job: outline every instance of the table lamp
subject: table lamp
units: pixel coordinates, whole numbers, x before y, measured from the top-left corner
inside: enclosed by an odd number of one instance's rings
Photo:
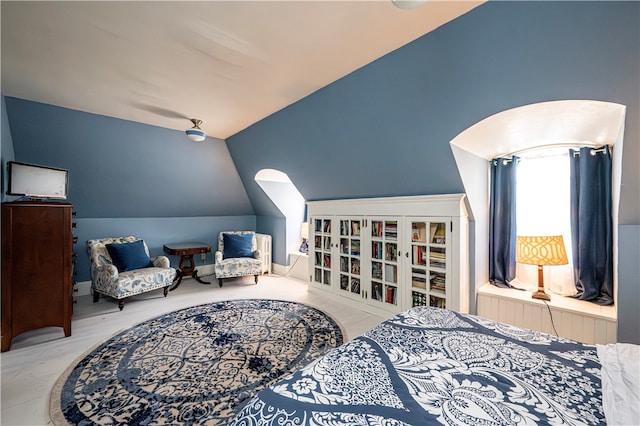
[[[300,247],[300,252],[305,253],[309,252],[308,251],[308,246],[309,230],[309,226],[308,222],[303,222],[301,228],[301,233],[300,235],[302,239],[302,243]]]
[[[551,297],[544,291],[543,266],[562,265],[568,264],[568,261],[562,235],[555,236],[517,236],[516,253],[516,262],[524,264],[538,265],[538,290],[532,294],[532,298],[549,301]]]

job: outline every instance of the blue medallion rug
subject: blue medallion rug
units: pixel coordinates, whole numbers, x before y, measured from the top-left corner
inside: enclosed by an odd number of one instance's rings
[[[83,357],[58,380],[51,395],[50,416],[55,425],[129,425],[168,424],[172,425],[225,424],[255,393],[343,343],[343,334],[338,324],[324,313],[314,308],[294,302],[255,299],[219,302],[187,308],[146,321],[116,335]]]

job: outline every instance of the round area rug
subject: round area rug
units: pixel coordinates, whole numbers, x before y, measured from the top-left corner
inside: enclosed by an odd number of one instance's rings
[[[343,343],[343,334],[338,324],[323,312],[302,304],[284,301],[255,299],[219,302],[187,308],[146,321],[118,334],[88,353],[68,369],[55,385],[51,396],[50,415],[56,425],[168,424],[175,425],[224,424],[258,391]]]

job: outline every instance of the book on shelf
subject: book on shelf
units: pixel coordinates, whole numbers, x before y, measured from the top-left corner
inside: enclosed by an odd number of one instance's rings
[[[430,242],[438,244],[446,244],[446,223],[438,222],[440,223],[430,223]]]
[[[343,290],[347,291],[348,289],[348,276],[340,274],[340,289]]]
[[[434,259],[430,259],[429,264],[432,267],[437,268],[444,269],[446,268],[446,264],[445,262]]]
[[[360,263],[359,259],[352,259],[351,266],[351,273],[355,275],[360,275]]]
[[[429,305],[430,307],[446,308],[446,300],[443,298],[438,297],[430,296]]]
[[[356,279],[353,279],[351,283],[351,292],[354,293],[359,294],[360,292],[360,281]]]
[[[425,281],[421,281],[418,279],[417,279],[414,277],[412,281],[412,287],[417,288],[426,289],[426,283]]]
[[[427,302],[426,295],[418,292],[412,292],[412,307],[421,306],[426,306]]]
[[[325,235],[323,243],[324,245],[324,250],[330,251],[331,249],[331,237]]]
[[[372,291],[373,299],[378,301],[382,301],[382,283],[378,282],[372,282]]]
[[[431,258],[442,259],[446,259],[446,253],[443,251],[439,251],[431,250],[429,255]]]
[[[426,242],[425,235],[426,237],[426,226],[424,223],[420,222],[413,222],[412,225],[412,241],[415,242]]]
[[[396,265],[385,264],[385,273],[384,280],[387,282],[396,283],[397,281],[397,269]]]
[[[380,242],[372,242],[372,258],[375,259],[381,259],[382,257],[382,243]]]
[[[359,236],[360,234],[360,222],[358,221],[352,221],[351,224],[351,235],[354,236]]]
[[[396,304],[396,294],[397,290],[396,287],[388,286],[387,285],[386,292],[386,302],[392,304]]]
[[[341,256],[340,259],[340,271],[343,272],[348,272],[349,268],[349,264],[348,259],[347,257]]]
[[[391,261],[396,261],[397,257],[397,245],[394,243],[386,243],[386,255],[385,259]]]
[[[360,241],[361,240],[353,239],[351,241],[351,254],[355,256],[360,256]]]
[[[431,282],[430,287],[430,289],[434,291],[438,291],[444,293],[446,292],[446,288],[444,283],[437,283]]]
[[[371,236],[380,238],[382,235],[382,222],[378,221],[372,221],[371,230],[372,228]]]
[[[385,238],[390,239],[396,240],[397,238],[397,222],[385,222]]]
[[[344,238],[341,238],[340,241],[340,252],[343,253],[347,254],[348,252],[348,239]]]
[[[412,260],[414,265],[425,265],[426,263],[426,248],[427,247],[415,245],[417,246],[413,246],[412,254],[413,256]]]
[[[377,279],[382,279],[382,264],[378,262],[373,262],[372,265],[372,278]]]

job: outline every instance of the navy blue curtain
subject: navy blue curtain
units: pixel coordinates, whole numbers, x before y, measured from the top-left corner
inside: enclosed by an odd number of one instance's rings
[[[610,147],[606,146],[598,149],[583,147],[578,151],[570,150],[571,171],[570,169],[571,224],[574,276],[577,293],[576,298],[590,301],[602,305],[613,305],[613,234],[611,180],[612,164]]]
[[[510,283],[515,277],[516,265],[515,261],[516,245],[516,176],[518,157],[508,158],[498,158],[491,161],[491,186],[489,219],[489,281],[493,284],[500,287],[511,287]]]

